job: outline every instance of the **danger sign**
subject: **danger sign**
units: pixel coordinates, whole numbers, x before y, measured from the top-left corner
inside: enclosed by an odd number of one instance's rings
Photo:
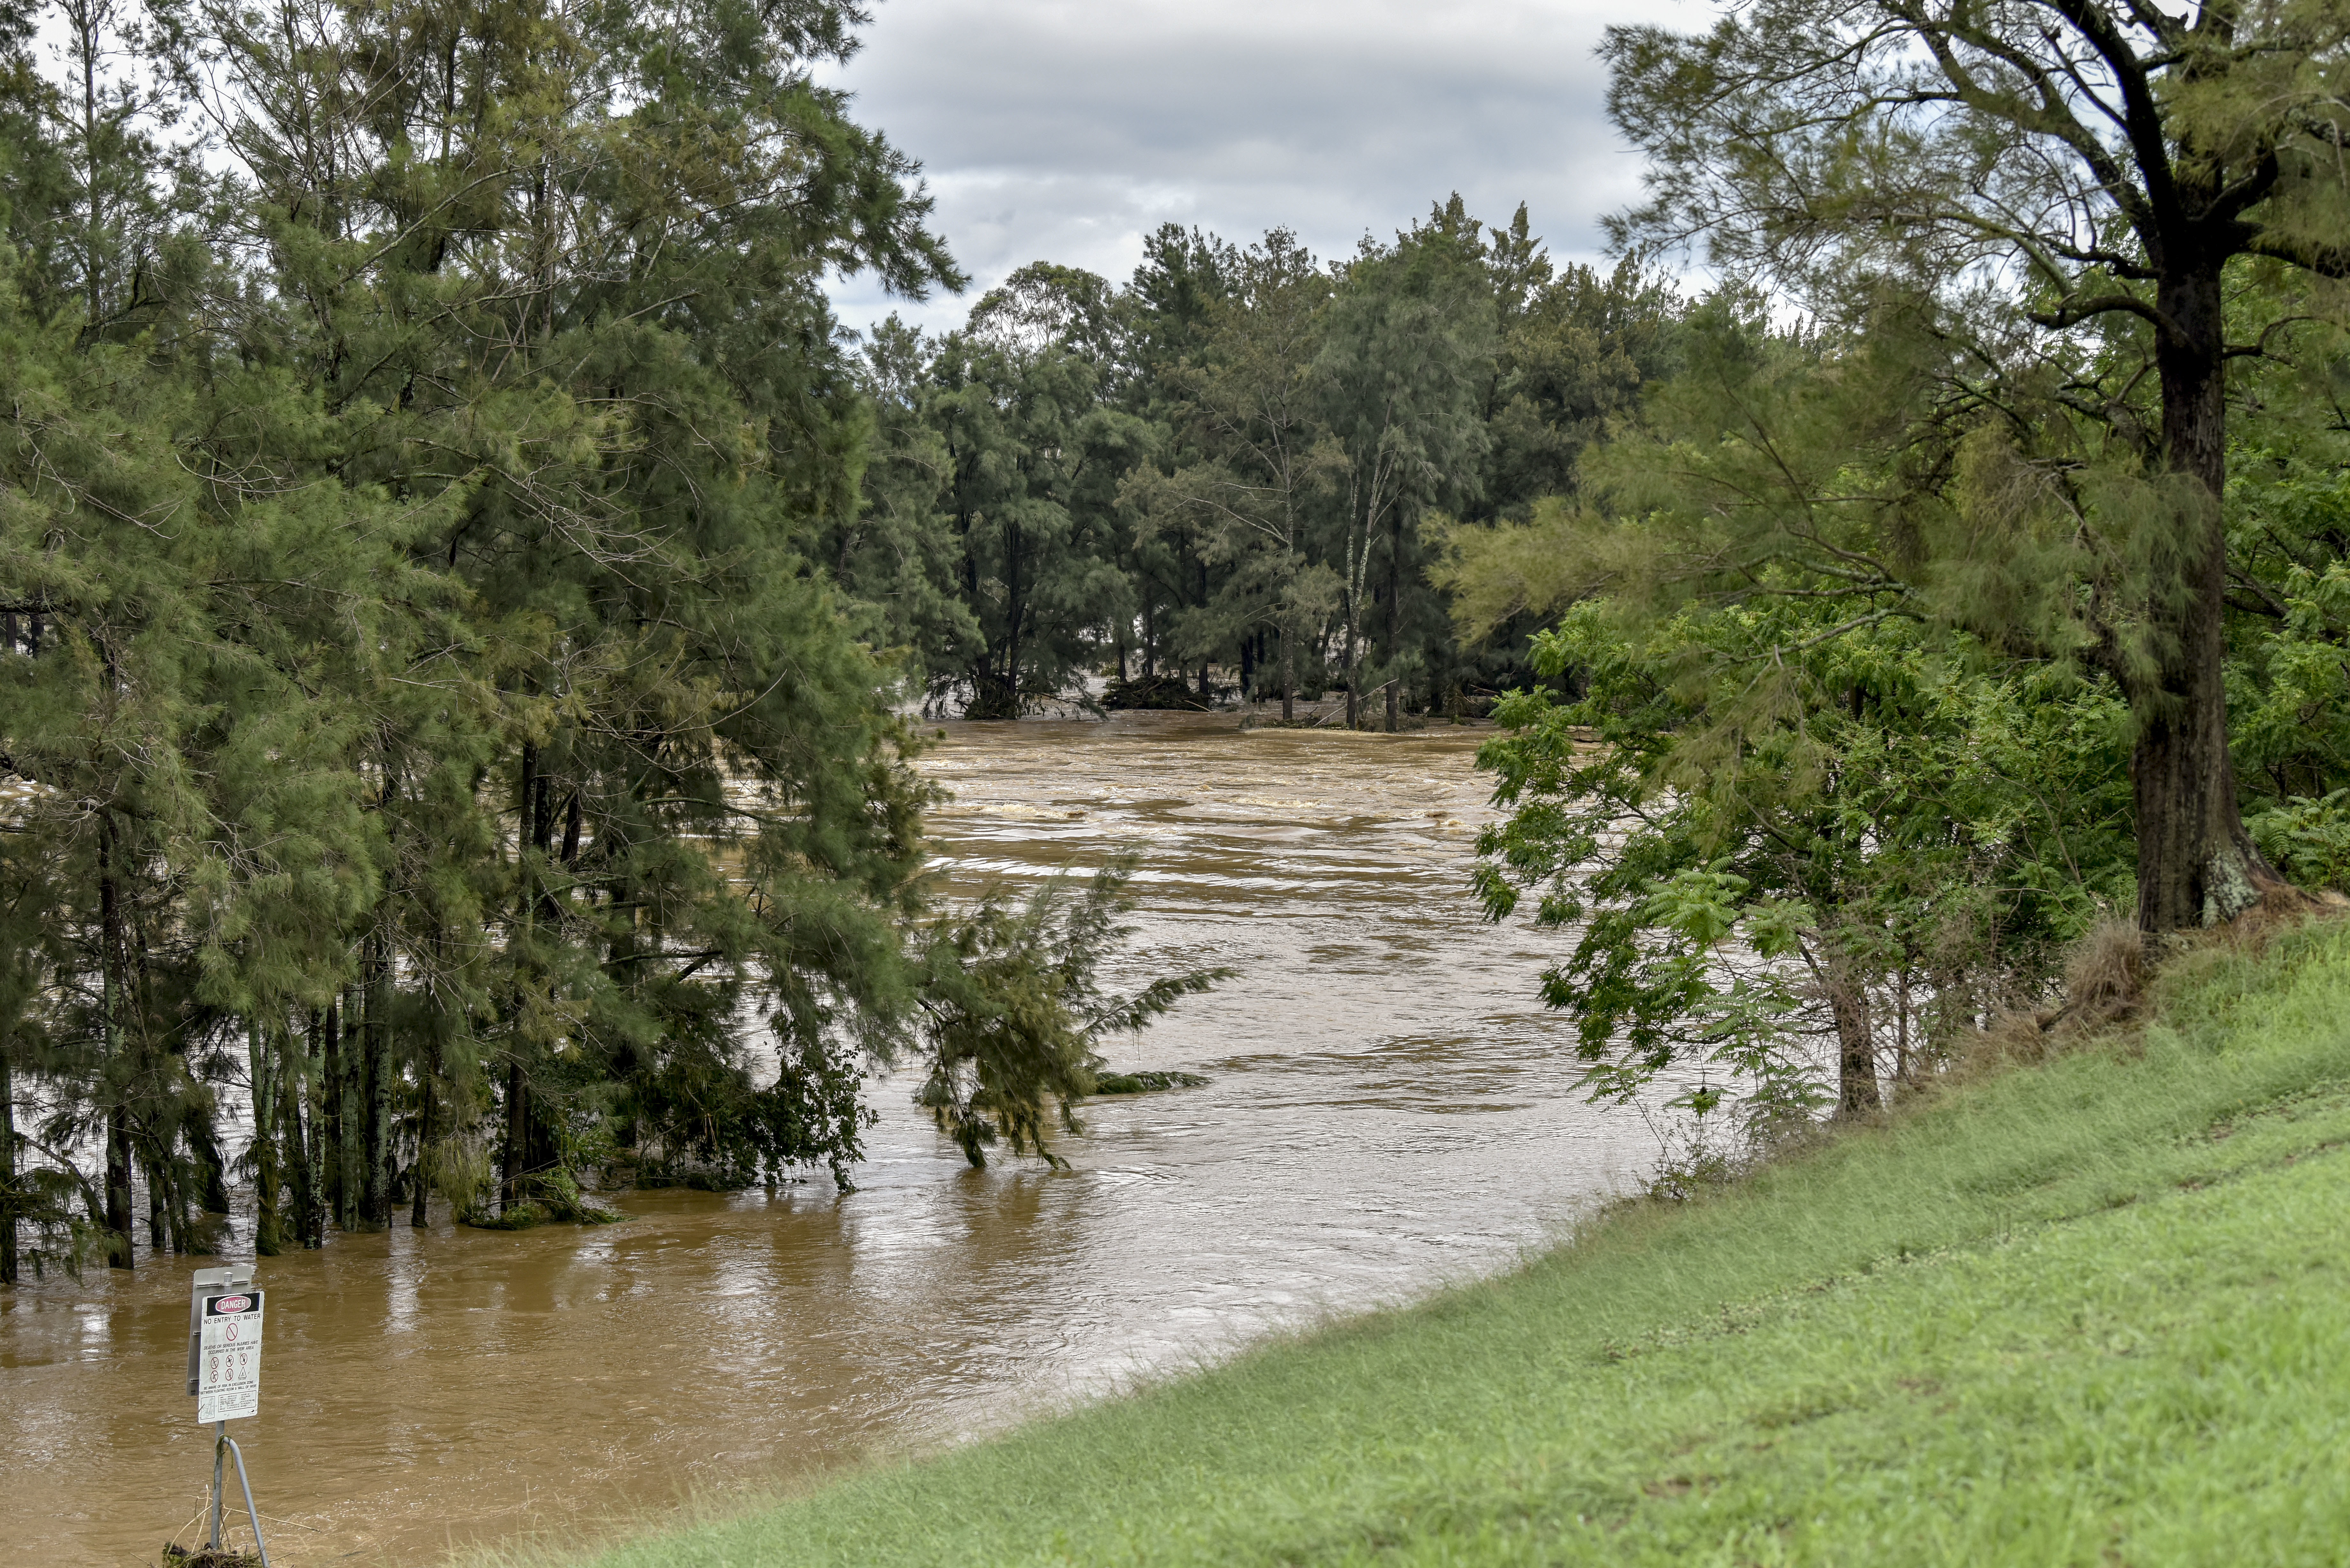
[[[197,1420],[202,1424],[254,1417],[258,1409],[258,1384],[263,1326],[263,1293],[256,1289],[205,1295],[202,1304]]]

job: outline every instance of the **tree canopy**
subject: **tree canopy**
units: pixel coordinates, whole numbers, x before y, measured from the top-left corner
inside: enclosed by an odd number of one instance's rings
[[[1603,1094],[1630,1096],[1682,1069],[1722,1068],[1762,1124],[1825,1101],[1857,1115],[1944,1063],[1964,1035],[2012,1010],[2052,1022],[2067,951],[2126,909],[2148,940],[2334,883],[2345,768],[2329,711],[2340,649],[2330,597],[2339,532],[2343,25],[2339,7],[2202,5],[2182,16],[2101,1],[1848,6],[1770,0],[1728,7],[1711,30],[1613,29],[1611,112],[1649,159],[1648,199],[1614,222],[1628,256],[1696,254],[1722,282],[1676,332],[1673,367],[1577,463],[1577,483],[1499,528],[1461,535],[1443,571],[1465,628],[1564,610],[1535,657],[1571,688],[1513,696],[1487,756],[1511,815],[1483,837],[1480,890],[1497,918],[1533,895],[1535,919],[1571,929],[1576,947],[1547,980]]]
[[[1892,0],[1858,5],[1767,0],[1730,9],[1709,33],[1620,26],[1608,34],[1611,116],[1650,160],[1650,201],[1616,222],[1626,244],[1700,242],[1717,266],[1769,282],[1825,318],[1856,324],[1892,296],[1932,299],[1935,329],[1964,347],[1950,382],[2003,408],[2080,525],[2070,577],[2098,585],[2076,618],[2131,705],[2139,923],[2151,933],[2210,923],[2241,913],[2278,880],[2241,826],[2229,742],[2225,668],[2228,368],[2274,337],[2230,330],[2228,288],[2282,271],[2337,279],[2349,261],[2350,170],[2340,157],[2350,121],[2340,82],[2350,19],[2332,0],[2249,6],[2220,0],[2177,15],[2131,0]]]

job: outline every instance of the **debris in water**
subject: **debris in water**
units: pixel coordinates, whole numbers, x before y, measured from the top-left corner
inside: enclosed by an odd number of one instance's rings
[[[1182,1087],[1204,1086],[1210,1080],[1199,1075],[1177,1071],[1147,1071],[1129,1074],[1103,1074],[1096,1076],[1095,1096],[1129,1095]]]
[[[163,1568],[263,1568],[263,1560],[257,1553],[238,1551],[228,1547],[214,1548],[207,1546],[190,1549],[168,1542],[162,1548],[161,1561]]]

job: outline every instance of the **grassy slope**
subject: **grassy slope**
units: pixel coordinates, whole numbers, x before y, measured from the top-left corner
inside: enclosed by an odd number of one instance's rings
[[[1395,1563],[2338,1563],[2350,1561],[2350,930],[2338,924],[2279,940],[2262,956],[2208,951],[2175,966],[2142,1047],[2095,1049],[1950,1091],[1891,1126],[1843,1137],[1697,1206],[1623,1210],[1575,1244],[1512,1276],[1251,1355],[1226,1367],[929,1461],[861,1473],[802,1501],[619,1549],[608,1568],[731,1564]]]

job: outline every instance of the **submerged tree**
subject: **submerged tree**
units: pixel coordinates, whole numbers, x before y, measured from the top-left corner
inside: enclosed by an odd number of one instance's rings
[[[16,881],[0,994],[11,1116],[35,1076],[52,1175],[84,1141],[105,1151],[87,1220],[126,1264],[142,1179],[154,1246],[208,1246],[192,1210],[226,1203],[213,1085],[245,1081],[263,1251],[388,1223],[403,1195],[417,1223],[436,1185],[467,1215],[565,1205],[581,1173],[632,1146],[724,1168],[855,1158],[860,1051],[907,1020],[920,802],[883,667],[854,641],[808,552],[824,519],[852,508],[865,411],[819,287],[826,268],[868,266],[906,292],[957,282],[902,160],[809,74],[852,46],[853,8],[811,3],[740,17],[690,5],[628,15],[550,11],[523,0],[493,16],[363,6],[258,15],[198,5],[121,28],[155,49],[134,65],[216,136],[216,155],[187,171],[83,114],[26,68],[14,74],[0,346],[17,402],[0,456],[0,677],[9,694],[0,755],[32,794],[6,827],[45,846],[58,876]],[[1,1178],[18,1219],[45,1220],[29,1136],[12,1124]],[[763,1086],[746,1017],[773,1021],[785,1071]]]
[[[1185,995],[1204,992],[1234,971],[1218,967],[1160,977],[1125,995],[1105,992],[1100,971],[1132,931],[1118,921],[1135,904],[1128,889],[1133,861],[1126,857],[1103,867],[1078,890],[1065,877],[1054,877],[1017,902],[992,891],[967,910],[941,920],[928,938],[920,1037],[928,1073],[917,1097],[974,1167],[985,1165],[987,1148],[1001,1141],[1014,1154],[1035,1154],[1056,1167],[1063,1163],[1050,1146],[1050,1123],[1071,1134],[1079,1130],[1074,1106],[1094,1089],[1102,1043],[1113,1034],[1141,1031]]]

